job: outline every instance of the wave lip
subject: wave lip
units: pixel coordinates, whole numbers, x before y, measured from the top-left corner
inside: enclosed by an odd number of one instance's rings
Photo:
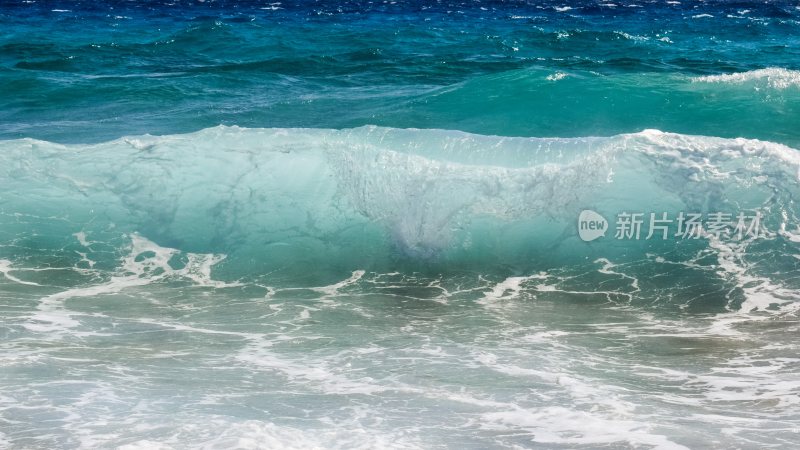
[[[737,84],[760,83],[774,89],[786,89],[792,87],[800,87],[800,71],[783,68],[773,67],[737,73],[713,75],[692,78],[694,82],[714,83]]]

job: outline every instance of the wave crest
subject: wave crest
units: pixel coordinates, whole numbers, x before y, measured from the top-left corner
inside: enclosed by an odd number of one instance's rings
[[[776,67],[754,70],[745,72],[697,77],[692,80],[697,82],[712,83],[743,84],[757,83],[775,89],[783,89],[800,87],[800,71]]]

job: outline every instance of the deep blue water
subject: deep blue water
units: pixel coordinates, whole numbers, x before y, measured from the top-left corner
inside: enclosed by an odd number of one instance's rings
[[[652,128],[675,132],[732,137],[741,136],[797,144],[797,72],[773,76],[788,79],[791,90],[765,88],[754,93],[756,81],[740,85],[695,83],[691,77],[751,71],[766,68],[800,69],[799,11],[793,2],[664,1],[585,2],[232,2],[72,1],[68,2],[5,2],[0,12],[0,79],[4,87],[0,105],[0,138],[32,137],[63,142],[96,142],[126,135],[189,132],[213,126],[342,128],[366,125],[453,129],[485,134],[525,136],[570,136],[607,135]],[[556,83],[545,78],[558,72],[568,75]]]

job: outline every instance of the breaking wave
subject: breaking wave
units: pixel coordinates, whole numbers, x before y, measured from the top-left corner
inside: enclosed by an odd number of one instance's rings
[[[704,76],[694,78],[695,82],[714,83],[741,84],[752,84],[758,87],[761,86],[776,89],[783,89],[800,87],[800,71],[774,67],[737,73]]]
[[[612,220],[618,212],[759,211],[764,215],[767,251],[786,261],[797,261],[797,240],[800,152],[771,142],[682,135],[651,130],[618,136],[563,139],[484,136],[454,131],[369,127],[341,130],[212,128],[184,135],[130,137],[96,145],[63,145],[27,139],[0,142],[1,232],[0,259],[53,266],[63,264],[118,268],[134,234],[165,247],[191,253],[228,256],[214,262],[231,279],[277,271],[288,276],[329,271],[340,274],[357,270],[472,268],[510,272],[597,259],[673,251],[679,243],[691,251],[711,246],[707,238],[689,242],[620,241],[609,236],[587,244],[579,239],[575,222],[581,210],[592,209]]]

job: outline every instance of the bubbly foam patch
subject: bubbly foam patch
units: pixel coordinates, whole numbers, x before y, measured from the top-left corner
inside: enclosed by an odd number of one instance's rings
[[[211,270],[213,266],[224,259],[225,255],[185,253],[185,265],[181,268],[174,268],[172,261],[175,256],[182,254],[179,250],[160,246],[136,233],[130,236],[130,246],[119,267],[105,282],[63,290],[41,298],[36,311],[25,325],[28,330],[40,333],[46,333],[51,337],[59,336],[68,329],[78,327],[81,322],[75,318],[81,315],[69,310],[65,303],[74,298],[103,296],[169,279],[182,279],[190,281],[196,286],[215,287],[223,287],[238,286],[239,284],[216,281],[211,278]],[[85,234],[76,237],[83,245],[87,244]],[[0,272],[9,277],[2,267],[0,264]]]
[[[766,68],[745,72],[697,77],[693,79],[695,82],[736,84],[755,83],[761,84],[774,89],[786,89],[792,87],[800,87],[800,71],[781,68]]]

